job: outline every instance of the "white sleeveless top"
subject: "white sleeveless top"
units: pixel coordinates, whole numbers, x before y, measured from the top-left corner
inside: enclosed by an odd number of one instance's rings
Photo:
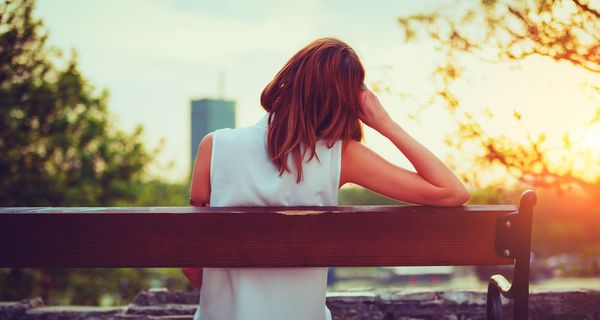
[[[298,184],[292,157],[288,157],[288,163],[293,172],[279,176],[277,168],[268,158],[266,140],[267,114],[256,125],[248,127],[233,129],[221,129],[213,132],[213,140],[210,178],[211,188],[210,207],[233,206],[334,206],[338,204],[337,200],[341,163],[341,142],[337,141],[332,148],[327,148],[325,141],[318,142],[316,148],[317,156],[307,163],[303,162],[303,180]],[[331,315],[325,304],[327,275],[328,268],[204,268],[200,293],[200,305],[194,316],[195,320],[331,320]]]

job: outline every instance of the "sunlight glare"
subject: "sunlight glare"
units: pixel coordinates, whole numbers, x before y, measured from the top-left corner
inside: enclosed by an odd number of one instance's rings
[[[596,123],[591,126],[590,127],[584,139],[585,146],[593,149],[600,149],[600,123]]]

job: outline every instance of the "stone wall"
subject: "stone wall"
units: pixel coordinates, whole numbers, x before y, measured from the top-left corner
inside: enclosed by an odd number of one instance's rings
[[[384,320],[453,319],[457,320],[468,319],[485,319],[485,292],[477,291],[458,291],[386,290],[370,292],[328,292],[327,303],[335,320],[351,320],[370,319]],[[40,298],[15,302],[0,302],[0,320],[61,320],[65,319],[122,320],[191,320],[196,309],[199,298],[198,293],[186,292],[171,292],[164,290],[140,292],[129,305],[117,307],[60,306],[45,306]],[[600,291],[584,290],[571,290],[569,291],[547,291],[533,292],[530,297],[530,319],[593,319],[600,320]],[[511,303],[505,303],[505,311],[508,320],[512,318]]]

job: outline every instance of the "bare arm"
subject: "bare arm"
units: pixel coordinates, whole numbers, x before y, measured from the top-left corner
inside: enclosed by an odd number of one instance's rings
[[[210,164],[212,153],[212,135],[210,134],[204,137],[200,143],[194,166],[190,189],[190,205],[195,206],[209,206],[210,196]],[[202,268],[182,268],[183,273],[192,284],[195,287],[199,289],[202,284]]]
[[[212,153],[212,134],[208,134],[200,142],[195,162],[191,181],[190,192],[190,205],[195,206],[207,206],[209,205],[211,189],[210,188],[210,164]]]
[[[375,95],[370,91],[366,89],[363,101],[361,119],[365,124],[371,127],[389,139],[407,158],[413,165],[417,172],[413,172],[394,165],[357,141],[348,141],[344,146],[342,161],[341,185],[348,182],[357,184],[384,195],[398,200],[412,203],[443,206],[459,206],[468,200],[469,194],[463,185],[441,160],[408,134],[403,128],[391,119]]]

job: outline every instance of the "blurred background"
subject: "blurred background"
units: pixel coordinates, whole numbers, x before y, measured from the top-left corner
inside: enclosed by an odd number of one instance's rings
[[[190,172],[198,142],[204,134],[221,127],[240,127],[253,124],[264,115],[258,99],[263,88],[296,51],[317,37],[332,36],[347,42],[359,53],[367,71],[367,85],[375,91],[394,119],[441,158],[463,179],[472,193],[470,204],[515,204],[524,188],[535,188],[539,199],[534,216],[532,272],[532,288],[600,288],[600,2],[591,0],[521,1],[293,1],[250,1],[134,0],[128,1],[0,0],[0,206],[187,206]],[[0,269],[0,302],[39,296],[48,304],[120,305],[128,303],[137,292],[150,288],[193,290],[178,269]],[[489,274],[510,271],[493,267],[434,267],[426,268],[331,268],[329,276],[330,290],[362,290],[386,286],[484,289]],[[340,204],[392,204],[396,202],[352,185],[340,191]],[[367,128],[365,144],[395,163],[410,168],[410,163],[384,138]]]

